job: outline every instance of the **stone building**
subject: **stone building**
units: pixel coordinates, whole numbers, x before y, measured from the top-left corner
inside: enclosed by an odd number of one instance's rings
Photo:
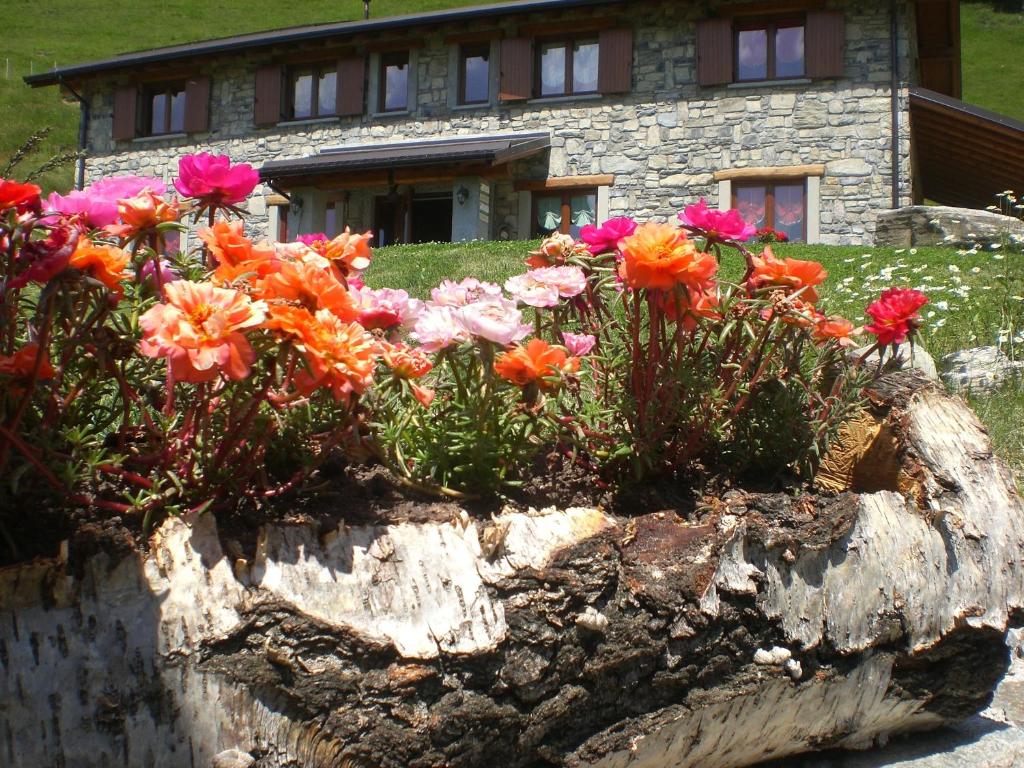
[[[140,52],[33,76],[31,85],[59,85],[82,103],[83,181],[126,172],[172,178],[179,157],[202,149],[259,167],[263,182],[249,203],[253,233],[284,239],[302,232],[373,229],[377,243],[533,237],[553,230],[575,232],[584,224],[617,215],[667,218],[698,197],[809,242],[856,243],[871,240],[876,212],[912,201],[908,88],[919,80],[917,17],[924,6],[903,0],[783,0],[695,3],[654,0],[529,0],[495,5],[280,30]]]

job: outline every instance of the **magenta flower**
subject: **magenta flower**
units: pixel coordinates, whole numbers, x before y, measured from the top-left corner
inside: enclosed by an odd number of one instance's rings
[[[756,227],[746,222],[737,210],[733,209],[722,211],[710,209],[702,197],[699,202],[686,207],[683,213],[679,214],[679,218],[687,229],[696,230],[710,240],[725,241],[723,240],[744,241],[748,240],[756,234]]]
[[[633,234],[638,222],[628,217],[616,217],[608,220],[599,228],[594,225],[586,225],[580,229],[580,239],[585,242],[592,255],[598,255],[617,250],[617,245],[620,240]]]
[[[259,181],[259,174],[248,164],[243,163],[232,166],[229,157],[222,155],[216,156],[203,152],[182,157],[179,162],[179,176],[173,184],[181,195],[193,198],[210,207],[222,207],[236,205],[244,200],[253,190]]]
[[[118,200],[134,197],[147,188],[157,195],[162,196],[166,190],[165,184],[159,179],[151,177],[119,176],[99,180],[81,190],[73,190],[66,195],[51,193],[47,201],[46,210],[69,216],[79,215],[84,225],[90,229],[99,229],[115,223],[118,219]]]
[[[588,354],[593,348],[596,342],[595,336],[588,334],[578,334],[567,332],[563,332],[564,344],[570,355],[578,357]]]

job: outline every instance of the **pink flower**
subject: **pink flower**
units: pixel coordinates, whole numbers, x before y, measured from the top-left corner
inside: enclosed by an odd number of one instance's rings
[[[99,180],[81,190],[74,190],[63,196],[55,192],[50,195],[45,209],[68,216],[79,215],[87,228],[96,229],[105,227],[116,222],[118,217],[118,200],[135,197],[146,188],[161,197],[166,191],[166,185],[159,179],[153,177],[119,176]]]
[[[564,344],[571,356],[578,357],[588,354],[593,348],[596,342],[595,336],[588,334],[579,334],[563,332]]]
[[[474,336],[506,346],[520,340],[530,333],[530,326],[522,323],[522,313],[518,310],[514,301],[498,297],[488,298],[459,308],[457,312],[463,326]]]
[[[908,288],[890,288],[883,292],[880,298],[866,308],[866,313],[872,318],[873,323],[864,327],[865,330],[877,336],[879,344],[886,345],[894,343],[899,344],[905,342],[908,336],[917,329],[920,318],[918,312],[929,300],[922,292]]]
[[[687,229],[698,230],[710,240],[726,240],[745,241],[756,235],[756,227],[745,222],[737,210],[720,211],[709,209],[705,200],[701,198],[699,202],[686,207],[683,213],[679,214],[679,218]]]
[[[559,266],[535,269],[529,272],[529,276],[536,281],[556,287],[561,298],[572,298],[583,292],[586,288],[586,278],[582,270],[575,266]]]
[[[173,184],[182,196],[194,198],[211,207],[220,207],[236,205],[244,200],[252,191],[259,182],[259,174],[248,164],[239,164],[232,166],[229,157],[222,155],[216,156],[203,152],[182,157],[179,162],[179,176]]]
[[[462,322],[455,308],[447,306],[433,305],[426,308],[418,317],[411,335],[422,347],[427,352],[436,352],[453,344],[457,344],[469,340],[470,334]]]
[[[628,217],[616,217],[608,220],[599,228],[594,225],[586,225],[580,229],[580,239],[585,242],[593,256],[617,250],[618,242],[625,237],[632,235],[637,226],[637,222]]]
[[[501,297],[501,289],[498,285],[487,282],[482,282],[474,278],[467,278],[458,283],[450,280],[443,281],[438,288],[433,289],[431,294],[434,303],[443,306],[460,307],[488,297]]]
[[[422,308],[422,303],[415,299],[411,299],[405,290],[387,288],[375,289],[361,287],[349,290],[358,312],[357,320],[366,330],[387,329],[400,325],[408,326],[414,323]]]
[[[315,233],[301,234],[297,236],[296,240],[316,250],[315,244],[323,243],[325,245],[331,240],[326,234],[321,232],[322,233]]]
[[[505,283],[505,290],[517,301],[532,307],[545,308],[556,306],[560,300],[557,286],[533,280],[532,273],[528,272],[508,279]]]
[[[169,261],[161,258],[159,267],[160,271],[160,283],[164,284],[181,279],[179,274],[172,268]],[[141,283],[154,280],[154,264],[152,259],[147,259],[139,271],[137,280]]]

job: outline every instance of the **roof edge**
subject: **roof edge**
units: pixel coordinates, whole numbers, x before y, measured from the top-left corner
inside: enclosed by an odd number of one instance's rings
[[[472,6],[362,20],[322,23],[261,32],[247,33],[231,37],[206,40],[118,55],[113,58],[73,65],[23,77],[24,82],[33,87],[56,85],[71,79],[131,68],[142,65],[238,51],[251,50],[276,45],[427,25],[432,26],[470,19],[522,14],[547,10],[620,4],[625,0],[518,0],[511,2]]]

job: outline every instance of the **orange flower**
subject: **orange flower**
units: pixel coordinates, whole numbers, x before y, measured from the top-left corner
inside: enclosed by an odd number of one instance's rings
[[[199,235],[218,264],[213,276],[214,281],[220,285],[229,285],[243,276],[251,278],[264,276],[278,269],[278,263],[274,249],[267,244],[255,244],[243,234],[243,223],[239,221],[229,222],[221,220],[209,227],[199,230]]]
[[[212,284],[178,280],[165,285],[166,303],[157,304],[139,319],[144,335],[139,347],[142,354],[152,357],[167,357],[174,377],[180,381],[201,382],[213,380],[220,373],[231,379],[244,379],[249,373],[256,354],[242,331],[257,326],[263,322],[266,310],[265,302],[253,300],[239,291],[216,287]]]
[[[620,276],[629,287],[636,289],[643,288],[669,290],[679,283],[690,289],[699,291],[708,289],[719,265],[712,255],[700,252],[682,231],[669,224],[648,223],[637,227],[633,234],[623,239],[619,245],[623,258],[619,268]]]
[[[680,318],[685,331],[691,331],[696,327],[699,319],[720,319],[721,315],[717,310],[719,299],[717,292],[713,290],[702,290],[682,289],[677,301],[676,292],[663,294],[661,301],[661,307],[667,317],[674,321]]]
[[[382,346],[382,353],[385,364],[390,367],[395,377],[406,380],[416,399],[425,407],[429,407],[436,393],[431,389],[418,384],[413,380],[423,377],[434,367],[428,356],[421,349],[411,348],[404,344],[390,344],[385,342]]]
[[[760,257],[753,257],[754,270],[749,279],[749,287],[754,290],[767,286],[775,286],[783,288],[789,293],[802,291],[799,298],[808,303],[815,304],[819,298],[815,287],[823,282],[827,277],[827,273],[820,263],[813,261],[800,260],[788,258],[780,260],[775,257],[770,247],[765,247]]]
[[[24,388],[28,383],[36,366],[40,348],[34,343],[29,343],[10,356],[0,355],[0,377],[9,378],[13,380],[8,390],[13,394],[19,395],[24,392]],[[48,380],[54,378],[55,372],[44,350],[35,380]]]
[[[318,387],[325,386],[331,390],[336,400],[349,400],[353,394],[362,394],[372,383],[372,376],[379,350],[376,339],[357,323],[346,323],[328,310],[319,310],[303,323],[293,325],[299,332],[298,346],[305,354],[309,370],[296,375],[295,383],[302,395],[308,395]]]
[[[155,194],[147,187],[133,197],[117,200],[118,214],[121,224],[111,224],[106,229],[113,234],[122,237],[133,237],[162,223],[177,221],[180,213],[177,200],[166,201]]]
[[[834,339],[841,347],[855,347],[857,343],[852,337],[862,333],[862,328],[855,328],[850,321],[840,316],[830,316],[818,315],[813,333],[813,340],[822,344]]]
[[[261,298],[272,300],[276,299],[300,304],[311,312],[326,308],[342,320],[351,321],[357,319],[358,313],[355,301],[331,270],[323,268],[311,262],[280,261],[278,265],[278,270],[267,275],[258,284],[258,290]]]
[[[544,391],[552,391],[558,389],[562,375],[576,373],[579,369],[579,358],[569,357],[567,351],[563,348],[551,345],[539,338],[533,338],[524,346],[519,346],[500,355],[494,364],[494,370],[501,377],[520,387],[524,387],[535,384]]]
[[[101,282],[110,290],[118,296],[122,295],[122,288],[120,284],[127,276],[124,270],[130,259],[130,255],[120,248],[108,245],[95,245],[88,238],[82,237],[78,242],[75,250],[70,257],[69,266],[88,274],[95,279]]]
[[[370,231],[360,234],[352,234],[346,226],[345,231],[326,244],[323,256],[332,262],[336,270],[341,278],[347,277],[351,272],[358,272],[364,270],[370,265],[371,251],[369,242],[373,235]]]

